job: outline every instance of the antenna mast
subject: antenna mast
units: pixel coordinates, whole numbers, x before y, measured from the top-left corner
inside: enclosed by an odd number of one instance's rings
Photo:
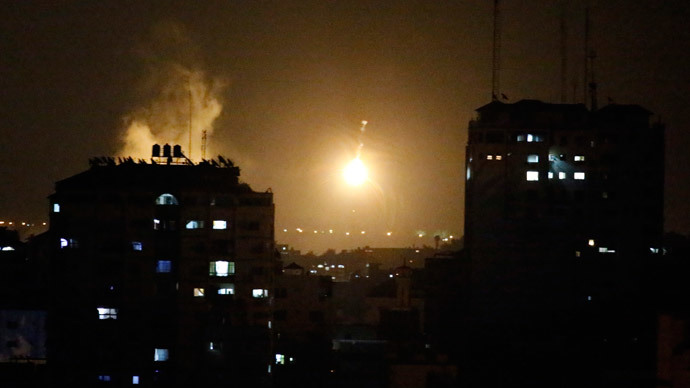
[[[192,100],[191,79],[191,75],[189,75],[188,78],[188,83],[189,105],[189,138],[188,153],[189,153],[188,157],[191,161],[192,153]]]
[[[567,52],[567,37],[566,20],[566,16],[565,3],[562,3],[560,26],[561,32],[561,96],[561,103],[566,103],[567,95]]]
[[[493,52],[492,75],[492,100],[497,102],[500,88],[500,63],[501,27],[500,23],[499,0],[494,0],[494,11],[493,15],[494,19],[493,42]]]
[[[202,161],[203,160],[204,160],[206,156],[206,149],[207,135],[207,131],[205,128],[202,132],[201,154]]]
[[[597,95],[596,91],[597,87],[594,76],[594,60],[596,57],[595,51],[590,46],[590,27],[589,6],[585,10],[585,82],[583,91],[585,95],[585,104],[587,99],[587,93],[589,93],[590,101],[590,108],[592,111],[597,110],[598,106],[597,101]]]

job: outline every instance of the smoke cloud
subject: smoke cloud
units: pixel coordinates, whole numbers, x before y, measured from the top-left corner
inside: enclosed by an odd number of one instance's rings
[[[153,144],[179,144],[188,158],[198,162],[202,157],[202,137],[205,130],[208,140],[213,135],[214,123],[221,113],[223,108],[220,96],[226,84],[221,78],[207,76],[195,56],[194,46],[185,30],[179,24],[167,22],[156,25],[152,31],[152,39],[138,49],[139,56],[146,65],[145,75],[138,86],[136,97],[139,103],[124,119],[124,130],[120,154],[137,158],[147,158],[151,156],[151,148]],[[205,154],[209,156],[215,155],[207,140]]]

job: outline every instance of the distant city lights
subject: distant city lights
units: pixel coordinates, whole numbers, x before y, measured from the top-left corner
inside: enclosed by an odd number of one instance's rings
[[[0,220],[0,225],[17,226],[27,227],[46,226],[47,222],[38,223],[26,222],[28,221],[20,222],[10,221]]]
[[[383,235],[389,237],[393,236],[394,232],[398,236],[406,236],[404,235],[413,236],[420,238],[434,236],[439,236],[442,242],[450,242],[454,240],[455,236],[445,231],[436,232],[432,234],[425,232],[427,231],[421,230],[411,231],[406,233],[396,232],[390,230],[376,231],[373,232],[369,230],[359,230],[359,232],[343,231],[339,231],[331,228],[323,229],[316,228],[314,229],[309,229],[314,233],[308,233],[315,235],[332,235],[336,236],[339,235],[350,236],[354,234],[363,236],[370,235],[376,236],[377,235]],[[298,233],[304,233],[305,229],[298,227],[293,230]],[[281,228],[284,233],[290,233],[290,228]],[[1,221],[0,225],[2,225]]]

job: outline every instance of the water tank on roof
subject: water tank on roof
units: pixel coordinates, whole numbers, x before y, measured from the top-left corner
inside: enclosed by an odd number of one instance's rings
[[[183,155],[181,151],[181,146],[179,145],[175,145],[173,148],[173,157],[179,158],[184,156]]]
[[[163,147],[163,157],[170,157],[171,155],[171,147],[169,144],[165,144]]]
[[[154,144],[152,148],[152,157],[160,157],[160,153],[161,149],[160,145],[156,144]]]

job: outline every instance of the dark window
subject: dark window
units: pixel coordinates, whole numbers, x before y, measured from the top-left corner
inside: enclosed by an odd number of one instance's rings
[[[261,243],[257,243],[251,248],[251,252],[254,253],[263,253],[264,251],[264,245]]]
[[[211,249],[213,253],[221,254],[225,254],[230,253],[232,246],[231,242],[228,240],[213,240]]]
[[[287,289],[283,287],[279,288],[276,288],[275,291],[275,298],[283,298],[287,297]]]
[[[499,131],[488,131],[486,135],[486,142],[489,143],[503,143],[504,139],[504,137],[503,132]]]
[[[309,314],[309,318],[310,322],[319,323],[324,321],[324,313],[321,311],[310,311]]]
[[[252,266],[250,270],[252,275],[263,275],[264,273],[265,272],[263,267],[256,266]]]
[[[18,327],[18,322],[16,321],[7,321],[7,325],[6,323],[7,329],[17,329]]]
[[[578,202],[580,202],[584,200],[585,196],[585,192],[582,190],[577,190],[575,191],[574,192],[574,200]]]
[[[276,321],[285,321],[287,317],[287,311],[285,310],[276,310],[275,312],[274,310],[273,316]]]

